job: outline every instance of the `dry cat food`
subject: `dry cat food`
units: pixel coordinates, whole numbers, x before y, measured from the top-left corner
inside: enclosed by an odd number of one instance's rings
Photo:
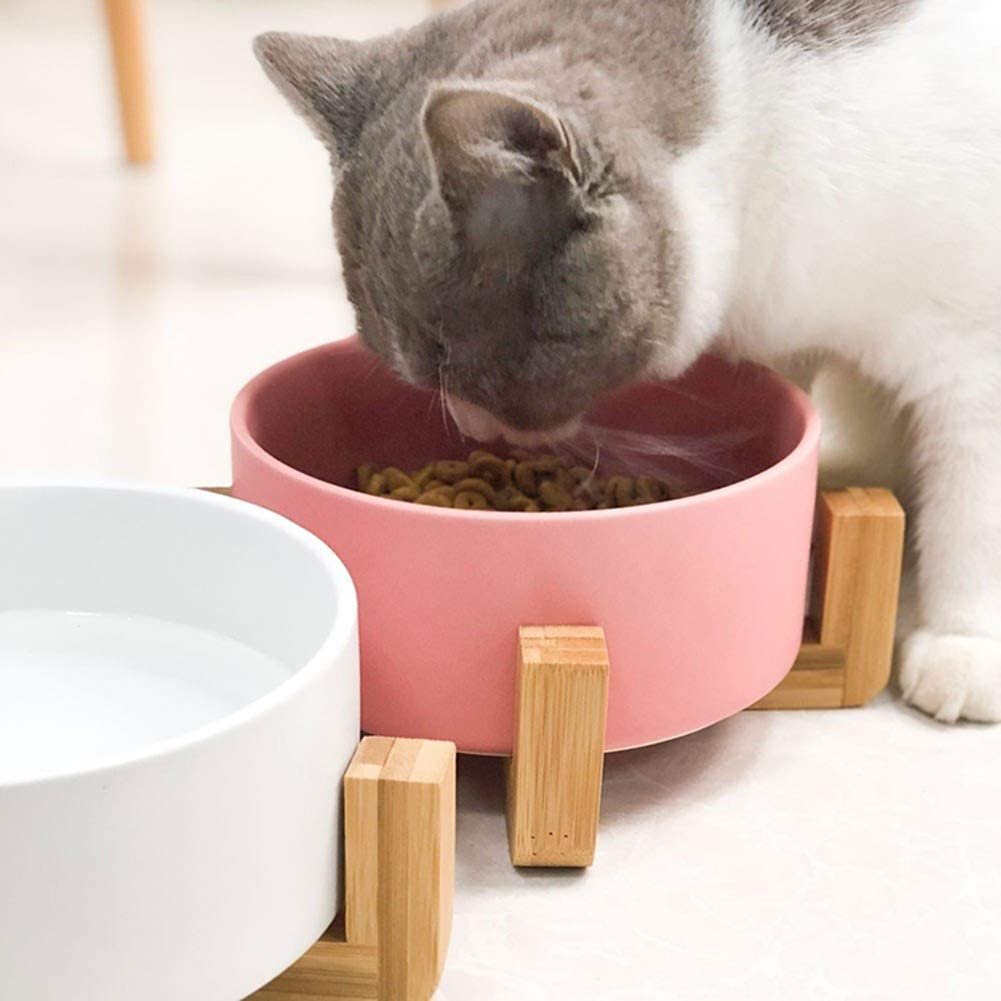
[[[616,475],[600,479],[587,467],[569,464],[555,455],[535,455],[517,450],[507,459],[482,450],[473,450],[466,460],[439,460],[410,473],[392,465],[381,470],[370,464],[361,465],[357,471],[357,488],[369,494],[413,503],[451,508],[523,512],[579,511],[627,507],[667,500],[673,495],[667,483],[657,477]]]

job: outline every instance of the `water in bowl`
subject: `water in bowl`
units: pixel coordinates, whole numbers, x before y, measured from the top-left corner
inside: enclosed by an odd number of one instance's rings
[[[0,611],[0,782],[20,780],[93,766],[139,752],[150,745],[183,734],[235,712],[277,687],[293,673],[288,666],[229,637],[184,625],[142,616],[39,610]]]

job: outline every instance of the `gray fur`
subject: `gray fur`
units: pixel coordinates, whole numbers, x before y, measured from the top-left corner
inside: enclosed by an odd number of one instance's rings
[[[708,0],[477,0],[396,35],[363,43],[272,34],[260,37],[254,48],[270,76],[330,148],[337,183],[332,215],[348,290],[364,341],[414,383],[443,388],[487,409],[514,428],[552,428],[581,413],[598,393],[634,378],[648,365],[654,346],[673,337],[678,309],[678,266],[684,251],[671,223],[673,210],[651,170],[692,145],[711,123],[713,98],[706,42]],[[749,18],[782,42],[813,45],[857,40],[907,9],[913,0],[734,0],[746,4]]]
[[[371,74],[379,70],[378,47],[338,39],[274,33],[266,33],[254,39],[254,51],[266,73],[297,111],[305,117],[316,134],[338,158],[353,148],[376,103]]]
[[[709,120],[711,98],[703,49],[700,0],[480,0],[427,21],[408,32],[361,44],[269,34],[254,45],[269,75],[330,148],[337,182],[332,214],[347,285],[364,341],[413,382],[446,389],[489,410],[515,428],[555,427],[576,415],[604,390],[633,379],[645,369],[658,337],[672,328],[677,309],[677,246],[662,195],[641,169],[691,145]]]
[[[781,42],[812,48],[863,43],[878,36],[881,31],[899,22],[916,7],[918,0],[743,0],[752,18],[765,30]]]

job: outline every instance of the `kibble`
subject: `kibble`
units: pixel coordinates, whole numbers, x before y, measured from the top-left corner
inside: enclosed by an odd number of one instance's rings
[[[442,460],[434,463],[434,474],[437,479],[449,484],[453,484],[459,481],[467,478],[470,474],[468,462],[449,460]]]
[[[455,493],[453,501],[453,507],[459,509],[477,509],[486,510],[491,509],[492,505],[485,495],[473,490],[462,490]]]
[[[438,460],[410,473],[392,465],[381,469],[367,462],[357,468],[357,488],[371,495],[424,505],[469,510],[490,510],[510,512],[547,512],[601,510],[648,504],[670,499],[673,491],[664,480],[648,475],[635,476],[615,475],[602,479],[587,467],[569,464],[555,455],[534,455],[517,449],[505,458],[483,450],[474,450],[466,460]]]

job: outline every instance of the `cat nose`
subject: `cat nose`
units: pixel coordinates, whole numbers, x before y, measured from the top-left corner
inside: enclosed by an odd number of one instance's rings
[[[510,427],[483,408],[462,399],[450,396],[447,399],[448,408],[460,432],[465,436],[481,442],[490,442],[502,438],[512,445],[527,448],[534,448],[570,437],[578,431],[581,425],[580,419],[576,418],[556,428],[543,431],[520,430]]]

